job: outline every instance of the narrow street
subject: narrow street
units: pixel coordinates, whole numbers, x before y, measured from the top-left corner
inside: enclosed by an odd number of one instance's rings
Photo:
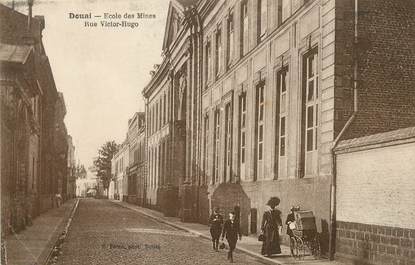
[[[88,199],[81,199],[72,223],[57,264],[63,265],[106,264],[227,264],[226,251],[216,252],[212,250],[211,244],[208,240],[197,237],[190,233],[179,230],[144,216],[132,210],[120,206],[106,200]],[[264,264],[252,257],[240,252],[235,252],[234,264]]]

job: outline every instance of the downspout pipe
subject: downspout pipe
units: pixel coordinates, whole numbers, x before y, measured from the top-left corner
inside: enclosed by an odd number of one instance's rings
[[[358,96],[357,92],[358,86],[358,59],[357,55],[358,35],[358,0],[354,0],[354,42],[353,49],[354,47],[353,70],[353,112],[338,135],[335,139],[332,146],[331,150],[332,160],[332,174],[330,188],[330,222],[329,245],[329,259],[334,260],[335,253],[336,233],[336,198],[337,184],[336,186],[337,178],[337,167],[335,149],[341,139],[356,117],[358,112]]]
[[[32,16],[32,9],[34,2],[34,0],[29,0],[27,1],[28,7],[28,13],[27,26],[29,32],[31,30]],[[13,10],[14,8],[14,0],[13,2]]]

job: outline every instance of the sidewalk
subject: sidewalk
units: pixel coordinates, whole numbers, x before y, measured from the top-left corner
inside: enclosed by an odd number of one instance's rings
[[[56,242],[63,231],[67,228],[67,224],[76,205],[77,200],[75,198],[64,203],[61,207],[52,209],[42,214],[33,220],[33,224],[19,233],[7,236],[6,239],[6,245],[7,265],[42,265],[46,263]]]
[[[261,250],[261,242],[259,242],[255,236],[243,236],[241,241],[238,241],[237,245],[237,249],[259,259],[268,264],[298,264],[317,265],[321,264],[328,265],[342,265],[341,263],[333,261],[328,261],[327,259],[317,260],[311,256],[307,256],[299,260],[294,259],[290,254],[290,250],[288,246],[283,245],[281,246],[282,254],[271,258],[264,257],[260,254]],[[184,230],[199,236],[200,237],[210,240],[210,235],[208,226],[197,223],[182,223],[178,217],[166,217],[160,212],[124,202],[112,200],[112,202],[140,213],[148,217],[182,230]]]

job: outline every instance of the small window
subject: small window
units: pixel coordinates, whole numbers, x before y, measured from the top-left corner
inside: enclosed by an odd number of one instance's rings
[[[258,30],[258,42],[259,42],[265,37],[267,26],[267,0],[257,0],[258,2],[258,16],[257,20]]]
[[[239,142],[240,164],[239,162],[240,169],[245,163],[246,142],[246,93],[242,93],[239,97],[239,121],[240,119],[239,128],[239,138],[240,136]]]
[[[228,67],[232,61],[234,54],[234,19],[232,11],[229,15],[228,22],[228,40],[227,57],[227,61]]]
[[[248,6],[247,0],[244,0],[241,4],[241,32],[240,37],[241,35],[240,42],[240,48],[241,56],[244,56],[248,51],[248,42],[249,36],[248,31],[249,25]]]
[[[206,66],[205,72],[206,78],[206,82],[209,82],[211,77],[212,60],[211,57],[211,43],[209,40],[206,45],[206,63],[205,68]]]
[[[215,66],[215,74],[218,75],[222,72],[222,55],[223,57],[222,50],[222,37],[221,30],[222,29],[218,28],[216,34],[216,47]]]
[[[286,66],[277,73],[277,91],[278,93],[277,100],[279,107],[277,110],[277,114],[279,118],[279,134],[277,129],[278,136],[277,141],[279,147],[279,156],[285,156],[286,152],[286,133],[287,107],[288,103],[287,100],[288,88],[287,90],[288,82],[288,66]]]
[[[215,112],[215,122],[214,137],[215,141],[214,146],[214,165],[213,180],[212,178],[213,183],[216,183],[219,179],[219,158],[220,138],[220,112],[221,111],[217,110]]]
[[[265,81],[263,80],[262,79],[256,87],[256,120],[256,145],[257,157],[257,161],[262,161],[263,157],[263,145],[264,139],[263,135],[264,125],[264,101]]]

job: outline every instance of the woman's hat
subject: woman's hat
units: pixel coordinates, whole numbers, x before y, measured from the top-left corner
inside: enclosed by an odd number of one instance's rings
[[[300,210],[300,206],[293,206],[295,205],[291,206],[290,211],[299,211]]]
[[[267,205],[271,206],[269,207],[274,207],[278,205],[279,205],[280,201],[280,199],[279,198],[275,196],[276,197],[272,197],[268,200]]]

